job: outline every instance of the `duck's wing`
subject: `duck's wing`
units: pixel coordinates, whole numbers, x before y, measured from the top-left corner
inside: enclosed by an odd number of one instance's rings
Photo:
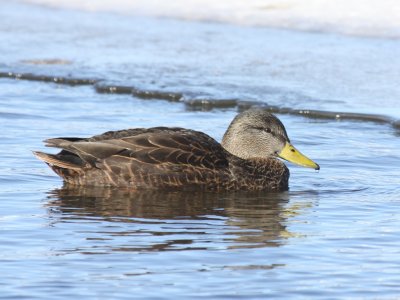
[[[84,139],[87,141],[99,141],[119,139],[136,136],[136,135],[143,134],[147,134],[165,132],[174,132],[178,134],[181,132],[183,133],[191,130],[188,130],[183,128],[175,127],[154,127],[152,128],[136,128],[126,129],[114,131],[109,131],[99,135],[96,135],[90,138]]]
[[[201,132],[179,128],[152,128],[148,129],[136,129],[114,132],[110,132],[92,138],[80,140],[68,139],[51,139],[46,141],[46,145],[63,149],[59,154],[48,157],[44,156],[49,154],[35,153],[39,158],[51,164],[64,168],[79,167],[83,169],[97,168],[104,171],[109,176],[111,181],[118,181],[115,185],[122,185],[121,180],[132,183],[136,182],[140,185],[150,186],[164,182],[169,182],[176,185],[207,181],[228,171],[229,162],[227,158],[229,155],[218,142]]]
[[[206,134],[196,131],[178,128],[152,128],[147,130],[144,130],[135,135],[128,135],[124,137],[116,139],[103,140],[95,143],[102,143],[108,146],[114,147],[119,152],[103,158],[110,162],[111,158],[125,158],[134,164],[170,165],[175,167],[185,165],[195,167],[213,169],[218,169],[227,166],[227,153],[220,144]]]

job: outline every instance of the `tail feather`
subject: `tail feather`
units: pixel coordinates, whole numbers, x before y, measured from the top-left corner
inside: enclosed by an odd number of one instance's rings
[[[51,166],[55,166],[61,168],[75,170],[81,170],[82,166],[60,159],[57,155],[49,154],[42,152],[37,151],[33,151],[33,153],[38,159],[43,161],[50,165]]]
[[[81,141],[84,139],[78,138],[52,138],[44,140],[45,144],[45,146],[50,147],[63,148],[67,148],[74,142]]]

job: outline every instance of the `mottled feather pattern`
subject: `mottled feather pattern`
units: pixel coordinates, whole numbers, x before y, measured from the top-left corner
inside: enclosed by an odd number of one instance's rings
[[[76,185],[109,186],[126,187],[132,189],[200,190],[220,191],[225,190],[258,190],[279,191],[288,189],[289,171],[281,161],[273,157],[265,158],[243,159],[233,155],[224,149],[221,145],[208,135],[198,131],[180,128],[155,127],[146,129],[139,128],[108,132],[88,138],[60,138],[46,140],[47,146],[59,148],[63,150],[55,155],[36,152],[37,157],[43,160],[60,176],[67,182]]]

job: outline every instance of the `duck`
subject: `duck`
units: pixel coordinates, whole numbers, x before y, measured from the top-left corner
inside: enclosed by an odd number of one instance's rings
[[[144,189],[157,190],[195,191],[199,190],[208,191],[286,191],[289,187],[289,170],[282,159],[307,168],[320,169],[319,165],[297,150],[291,143],[283,123],[274,114],[262,109],[250,109],[238,114],[229,125],[220,143],[205,133],[199,131],[177,127],[134,128],[107,132],[87,138],[70,137],[64,138],[51,138],[44,141],[46,146],[62,149],[55,155],[34,150],[34,155],[45,163],[68,184],[79,186],[95,186],[125,188],[131,190],[140,190]]]

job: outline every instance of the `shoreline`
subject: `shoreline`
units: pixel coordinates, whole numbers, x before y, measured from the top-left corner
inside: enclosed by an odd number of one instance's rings
[[[169,102],[183,102],[187,110],[191,110],[206,111],[218,109],[236,108],[240,111],[245,110],[251,107],[259,107],[274,113],[280,114],[297,115],[312,119],[346,120],[356,122],[370,122],[389,125],[395,129],[400,131],[400,119],[395,119],[385,115],[347,112],[332,111],[314,110],[305,108],[301,109],[282,106],[268,105],[268,103],[260,101],[248,101],[240,99],[224,99],[202,98],[195,97],[191,98],[183,93],[160,90],[147,90],[132,86],[126,86],[111,84],[107,84],[107,80],[97,79],[42,75],[28,73],[0,72],[0,78],[19,80],[36,81],[44,83],[51,83],[55,84],[68,85],[72,87],[85,85],[92,86],[95,92],[101,94],[111,94],[130,95],[136,98],[147,100],[163,100]]]

